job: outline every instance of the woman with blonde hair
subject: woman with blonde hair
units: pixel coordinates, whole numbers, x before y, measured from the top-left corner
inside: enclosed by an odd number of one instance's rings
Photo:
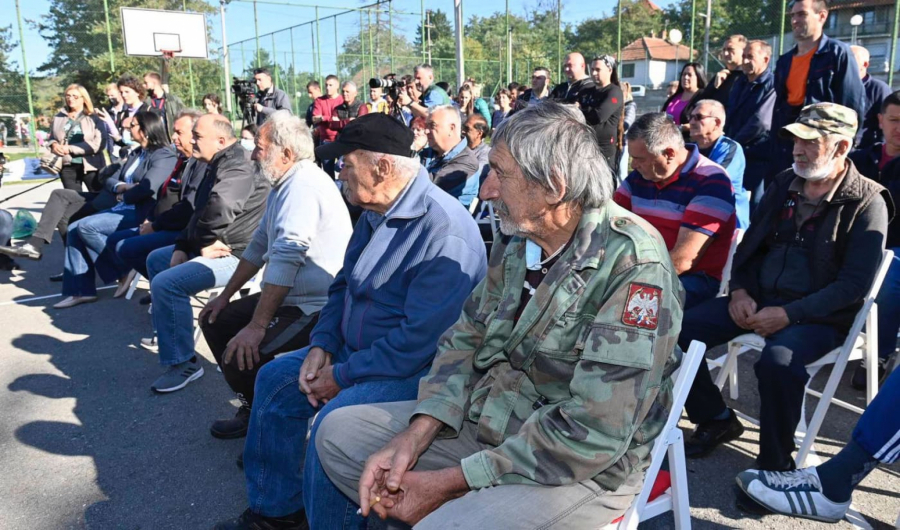
[[[63,157],[63,165],[60,176],[64,189],[81,191],[83,182],[89,191],[93,191],[94,181],[98,171],[105,167],[106,163],[103,153],[106,147],[108,135],[96,114],[89,94],[83,86],[74,83],[64,90],[64,107],[54,118],[51,125],[50,142],[47,147],[55,155]]]
[[[471,86],[464,83],[458,92],[457,99],[458,107],[462,115],[462,122],[465,122],[468,116],[472,115],[476,112],[482,115],[487,122],[489,129],[491,126],[492,118],[487,104],[483,99],[475,97]]]

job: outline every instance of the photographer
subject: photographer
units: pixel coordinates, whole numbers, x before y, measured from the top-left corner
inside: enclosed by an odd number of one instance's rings
[[[429,109],[443,105],[448,105],[452,102],[446,91],[434,84],[434,75],[432,65],[422,64],[415,68],[415,82],[409,86],[408,91],[400,93],[399,101],[401,106],[408,107],[414,117],[428,117]]]
[[[291,105],[287,94],[283,91],[274,87],[270,71],[266,68],[258,68],[254,70],[254,79],[259,90],[257,103],[255,103],[254,108],[257,114],[256,119],[257,126],[261,125],[268,117],[271,114],[277,110],[285,109],[291,112]]]

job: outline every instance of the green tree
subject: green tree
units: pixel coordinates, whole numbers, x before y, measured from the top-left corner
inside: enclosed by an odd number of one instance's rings
[[[12,25],[0,29],[0,113],[19,113],[28,112],[28,103],[23,72],[19,72],[12,60],[12,55],[18,47],[18,39],[12,39]]]
[[[581,51],[589,61],[592,56],[600,54],[616,55],[618,43],[618,6],[616,6],[611,15],[598,18],[590,18],[585,20],[577,26],[573,43],[573,48]],[[649,35],[653,32],[660,35],[665,27],[664,14],[660,11],[652,8],[646,0],[622,0],[622,39],[621,43],[623,48],[635,40]]]

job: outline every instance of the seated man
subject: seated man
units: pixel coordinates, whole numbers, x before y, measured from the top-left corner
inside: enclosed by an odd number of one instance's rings
[[[888,224],[890,196],[882,186],[860,175],[847,156],[856,133],[857,119],[854,110],[832,103],[818,103],[804,107],[797,122],[781,128],[780,135],[793,138],[793,168],[776,175],[734,257],[728,297],[715,298],[687,312],[679,342],[682,347],[694,340],[702,341],[711,349],[743,334],[754,332],[765,338],[765,346],[755,366],[760,396],[760,453],[756,460],[759,470],[784,471],[793,469],[794,433],[799,421],[808,374],[805,367],[841,344],[879,267]],[[698,427],[685,445],[687,457],[704,457],[720,444],[737,438],[744,430],[734,413],[726,406],[707,369],[699,370],[685,406],[690,420]]]
[[[662,234],[675,269],[686,291],[685,310],[717,295],[723,269],[727,260],[735,227],[735,201],[730,180],[723,169],[701,154],[695,145],[685,145],[679,127],[663,113],[651,113],[640,116],[628,130],[627,139],[634,170],[619,187],[614,196],[615,202],[645,219]]]
[[[424,529],[554,527],[576,530],[601,528],[623,514],[641,488],[651,445],[663,427],[672,395],[672,373],[676,362],[675,341],[680,329],[683,294],[662,239],[646,222],[609,201],[611,176],[592,131],[579,110],[550,101],[531,105],[503,121],[494,137],[490,172],[480,196],[494,202],[504,236],[495,244],[487,277],[468,300],[458,321],[441,339],[434,365],[419,387],[418,400],[346,408],[326,417],[314,440],[328,477],[368,515],[370,511]]]
[[[463,126],[462,131],[467,143],[467,149],[476,155],[478,167],[474,173],[468,177],[459,199],[464,206],[469,207],[474,199],[478,196],[479,186],[488,170],[490,146],[485,143],[485,137],[490,129],[484,117],[477,113],[473,113],[473,115],[469,116]]]
[[[420,380],[430,367],[440,335],[454,323],[466,298],[487,271],[484,249],[476,224],[462,205],[434,186],[416,159],[409,156],[414,134],[398,121],[385,114],[374,113],[350,122],[334,143],[318,147],[316,154],[322,159],[344,157],[344,170],[339,174],[347,200],[365,210],[353,231],[341,270],[329,290],[327,302],[312,333],[309,346],[271,361],[258,372],[244,455],[249,507],[240,517],[217,525],[216,529],[300,528],[305,517],[321,519],[320,528],[342,528],[348,503],[323,474],[314,445],[309,444],[304,454],[309,420],[318,414],[318,423],[336,408],[357,404],[413,399]],[[334,513],[318,513],[324,507],[333,509]]]
[[[201,114],[193,109],[187,109],[180,112],[173,124],[173,143],[178,153],[178,161],[172,174],[158,191],[158,200],[147,218],[140,227],[115,232],[109,237],[108,244],[113,249],[125,267],[136,271],[146,278],[149,274],[146,269],[146,260],[151,251],[165,246],[172,245],[193,214],[193,200],[196,195],[196,191],[206,172],[206,163],[194,157],[192,144],[193,128]],[[116,293],[117,297],[124,294],[123,288],[127,290],[128,282],[124,282]]]
[[[352,229],[349,216],[340,193],[331,178],[315,165],[311,134],[302,119],[284,109],[271,114],[259,130],[254,155],[262,173],[272,186],[261,223],[241,257],[236,270],[221,294],[206,305],[199,318],[205,338],[229,385],[242,404],[233,420],[219,420],[211,426],[211,434],[218,438],[237,438],[246,435],[257,371],[279,353],[296,350],[308,345],[310,334],[328,297],[328,289],[340,269]],[[228,302],[264,266],[261,293]]]
[[[900,370],[895,370],[888,377],[874,400],[870,403],[854,428],[850,442],[836,455],[822,465],[784,473],[780,473],[751,469],[739,474],[737,480],[739,487],[755,502],[775,513],[830,522],[837,522],[844,518],[850,506],[853,490],[880,462],[889,465],[896,463],[900,457],[897,445],[900,438],[900,417],[896,408],[900,398]],[[807,505],[802,507],[793,501],[791,493],[807,500]]]
[[[433,152],[432,157],[424,162],[431,179],[437,186],[456,198],[460,197],[465,186],[467,179],[476,172],[479,166],[476,154],[467,148],[467,140],[461,136],[461,121],[459,110],[451,105],[443,105],[432,108],[429,112],[427,127],[428,142]]]
[[[896,206],[900,197],[900,92],[894,92],[885,98],[878,116],[878,122],[884,137],[884,143],[879,142],[869,148],[852,151],[849,156],[860,174],[881,184],[889,190]],[[894,252],[893,260],[876,299],[878,310],[878,352],[880,365],[879,370],[881,376],[885,370],[885,364],[896,349],[898,330],[900,330],[900,224],[895,218],[888,227],[886,246]],[[866,389],[866,368],[860,364],[856,369],[851,380],[851,385],[859,390]]]
[[[731,181],[735,200],[736,222],[737,228],[745,230],[749,225],[749,198],[743,184],[743,180],[745,168],[745,159],[742,147],[732,139],[724,135],[723,130],[726,119],[725,107],[719,102],[711,99],[698,101],[690,115],[690,138],[699,148],[702,155],[724,168]]]
[[[203,371],[194,354],[192,295],[211,288],[224,286],[235,271],[242,251],[247,247],[262,217],[270,185],[264,178],[257,176],[247,151],[237,142],[231,122],[222,115],[206,114],[197,121],[193,133],[194,153],[197,158],[207,163],[207,173],[197,194],[194,214],[174,244],[152,251],[146,260],[151,288],[153,325],[158,338],[159,361],[168,370],[151,385],[153,392],[164,393],[179,390],[203,375]]]

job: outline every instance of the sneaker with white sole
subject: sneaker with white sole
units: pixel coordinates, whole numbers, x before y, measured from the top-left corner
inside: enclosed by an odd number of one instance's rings
[[[851,503],[850,501],[839,503],[830,500],[823,494],[821,483],[815,467],[785,472],[778,472],[751,470],[744,471],[736,477],[737,485],[753,500],[774,513],[834,523],[843,519]]]
[[[155,381],[151,387],[151,390],[157,393],[170,393],[181,389],[204,375],[204,368],[196,361],[190,361],[169,367],[167,371]]]
[[[155,335],[150,338],[142,338],[140,341],[140,345],[142,348],[155,353],[158,353],[159,350],[157,340],[157,336]]]

